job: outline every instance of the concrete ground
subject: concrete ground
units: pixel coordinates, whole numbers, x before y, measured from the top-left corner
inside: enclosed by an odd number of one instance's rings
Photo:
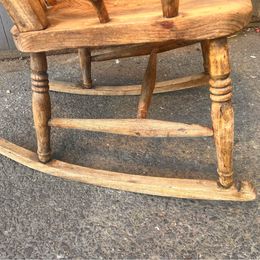
[[[63,180],[36,172],[0,156],[0,259],[24,258],[29,259],[93,258],[166,259],[260,259],[260,236],[259,201],[244,203],[201,201],[156,197],[106,189]],[[216,179],[216,162],[214,145],[211,139],[145,139],[67,130],[53,129],[52,134],[52,145],[55,158],[82,165],[116,171],[158,176],[171,176]],[[234,87],[234,104],[236,115],[235,157],[234,162],[236,178],[252,180],[259,192],[260,118],[260,34],[253,31],[248,31],[230,39]],[[31,110],[31,93],[29,83],[29,59],[4,61],[0,62],[0,136],[29,149],[36,150]],[[138,97],[104,97],[80,96],[52,93],[53,115],[61,117],[98,118],[124,118],[135,117]],[[210,102],[207,88],[193,89],[154,96],[150,113],[151,118],[210,125]],[[140,82],[145,69],[147,57],[122,60],[118,63],[111,61],[95,64],[93,71],[95,84],[127,84]],[[198,45],[161,54],[159,58],[158,80],[165,80],[202,71],[201,52]],[[49,73],[51,78],[77,81],[80,73],[76,54],[49,56]]]

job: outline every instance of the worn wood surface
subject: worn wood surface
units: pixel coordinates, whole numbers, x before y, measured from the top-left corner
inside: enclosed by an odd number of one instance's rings
[[[203,61],[204,71],[205,73],[209,73],[209,56],[208,58],[209,50],[209,41],[205,40],[206,41],[202,41],[201,44],[202,53],[203,57]]]
[[[167,18],[171,18],[176,16],[178,15],[179,7],[179,0],[161,0],[163,12],[163,16]]]
[[[90,1],[96,10],[98,17],[101,23],[105,23],[109,22],[110,19],[105,5],[104,0],[90,0]]]
[[[84,183],[96,185],[109,188],[128,191],[160,196],[195,199],[243,201],[250,201],[256,199],[256,192],[251,183],[245,181],[240,183],[238,187],[234,185],[228,189],[225,189],[219,186],[215,181],[207,180],[178,179],[170,178],[144,176],[121,173],[100,170],[69,164],[61,161],[55,160],[45,164],[38,162],[36,154],[28,150],[13,144],[3,139],[0,139],[0,154],[1,154],[13,160],[30,168],[50,175]]]
[[[93,62],[97,62],[109,60],[114,59],[133,57],[147,55],[151,54],[151,52],[156,48],[158,53],[164,52],[179,48],[196,43],[196,42],[191,41],[187,42],[179,41],[171,41],[169,42],[162,42],[156,43],[140,44],[132,45],[107,48],[103,51],[103,50],[100,51],[102,52],[92,56],[91,58]]]
[[[141,85],[117,86],[96,86],[91,89],[82,88],[84,87],[79,84],[69,82],[55,81],[50,81],[49,85],[50,87],[50,91],[52,91],[70,94],[85,95],[98,95],[111,96],[134,95],[141,95]],[[204,86],[208,85],[209,76],[203,73],[197,74],[185,77],[167,81],[160,82],[156,83],[155,89],[154,90],[154,94],[176,91],[185,89]]]
[[[141,88],[141,94],[139,99],[137,117],[143,119],[147,117],[148,111],[152,98],[152,97],[156,82],[157,68],[157,49],[153,50],[150,56],[146,71],[144,77],[143,82]]]
[[[219,182],[225,187],[230,187],[233,183],[233,157],[234,135],[234,113],[231,100],[232,96],[232,89],[230,76],[230,69],[228,47],[226,38],[209,41],[209,51],[208,55],[209,59],[209,71],[211,79],[210,82],[211,88],[210,88],[212,104],[212,109],[211,113],[213,125],[214,135],[217,153],[218,166]]]
[[[83,86],[86,88],[91,88],[92,86],[91,68],[91,51],[87,48],[81,48],[78,50],[79,56],[80,64],[82,75],[83,82]]]
[[[142,119],[72,119],[58,118],[54,118],[49,121],[49,126],[53,127],[73,129],[101,132],[132,136],[143,137],[190,137],[213,136],[213,132],[210,128],[198,125],[192,124],[187,124],[172,122],[158,120]]]
[[[46,162],[51,159],[50,138],[50,127],[48,126],[48,122],[51,116],[51,108],[50,97],[48,91],[49,91],[47,69],[47,62],[45,53],[35,53],[31,55],[31,69],[32,91],[32,106],[34,122],[36,132],[37,140],[37,147],[38,147],[37,151],[40,162]]]
[[[19,31],[21,32],[36,31],[41,30],[46,28],[48,24],[46,15],[43,8],[42,7],[41,3],[38,1],[26,0],[20,1],[22,0],[1,0],[0,3],[2,3],[9,14],[15,23]]]
[[[106,4],[110,14],[111,22],[104,24],[100,24],[92,7],[90,9],[88,1],[81,1],[81,5],[71,3],[68,8],[59,3],[48,11],[48,17],[49,25],[47,29],[41,31],[35,32],[20,33],[14,29],[12,31],[15,37],[16,44],[19,50],[26,52],[34,52],[45,51],[69,48],[112,46],[116,45],[150,43],[167,41],[172,40],[195,41],[217,38],[229,35],[238,31],[248,24],[251,16],[252,8],[252,4],[250,0],[230,0],[228,4],[225,0],[214,0],[210,1],[206,0],[195,1],[191,0],[184,0],[180,1],[180,15],[173,18],[163,18],[161,12],[161,3],[157,0],[140,0],[137,5],[135,1],[123,0],[116,4],[113,0],[107,0]]]

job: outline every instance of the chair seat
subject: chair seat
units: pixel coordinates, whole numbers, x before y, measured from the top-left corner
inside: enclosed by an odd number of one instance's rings
[[[111,21],[105,24],[100,24],[94,9],[88,1],[84,0],[69,1],[65,0],[48,10],[48,17],[49,25],[47,29],[39,31],[21,33],[14,27],[12,31],[18,50],[25,52],[35,52],[57,50],[69,48],[88,47],[102,47],[118,45],[149,43],[169,41],[198,41],[208,39],[213,39],[230,35],[242,29],[249,22],[252,11],[252,7],[251,0],[180,0],[179,16],[168,19],[162,17],[161,0],[140,0],[136,1],[122,0],[107,0],[105,1]]]

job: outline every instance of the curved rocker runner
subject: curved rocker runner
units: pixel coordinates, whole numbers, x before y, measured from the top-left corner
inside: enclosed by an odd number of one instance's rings
[[[252,10],[251,0],[230,0],[227,4],[225,0],[167,0],[133,1],[123,0],[117,4],[112,0],[75,1],[35,0],[1,0],[15,23],[12,32],[17,48],[21,51],[30,53],[31,63],[32,97],[33,116],[37,139],[37,154],[36,154],[0,138],[0,154],[31,168],[54,176],[104,187],[161,196],[170,196],[180,198],[244,201],[254,200],[257,196],[254,187],[247,181],[235,183],[233,169],[234,115],[232,103],[232,90],[227,37],[243,28],[249,22]],[[213,137],[216,144],[218,180],[194,180],[143,176],[93,169],[70,164],[52,159],[50,140],[50,127],[75,129],[141,137]],[[51,102],[48,90],[81,95],[140,95],[135,119],[77,119],[51,118]],[[179,90],[209,84],[211,108],[212,127],[147,119],[152,100],[153,94]],[[150,55],[142,85],[112,87],[108,86],[93,87],[91,76],[91,63],[100,61],[137,56]],[[204,63],[204,73],[165,82],[156,83],[157,57],[159,53],[200,42]],[[62,50],[68,48],[78,49],[83,85],[63,82],[48,82],[46,51]],[[104,53],[92,55],[92,49],[106,49]]]
[[[106,171],[69,164],[58,160],[53,160],[47,164],[43,164],[38,161],[37,154],[6,141],[0,139],[0,154],[1,154],[30,168],[50,175],[84,183],[97,185],[103,187],[147,194],[161,196],[196,199],[220,200],[247,201],[254,200],[256,196],[254,188],[250,183],[246,182],[239,183],[237,186],[234,185],[228,189],[224,189],[218,185],[216,181],[206,180],[178,179],[172,178],[151,177]]]

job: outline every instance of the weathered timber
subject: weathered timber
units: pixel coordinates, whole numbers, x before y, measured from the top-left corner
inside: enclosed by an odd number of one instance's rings
[[[234,185],[227,189],[220,186],[215,181],[209,180],[203,180],[181,179],[157,177],[144,176],[114,172],[89,168],[75,165],[56,160],[53,160],[46,164],[38,162],[36,154],[28,150],[13,144],[3,139],[0,139],[0,154],[1,154],[13,160],[30,168],[50,175],[88,184],[97,185],[103,187],[127,191],[160,196],[181,198],[211,200],[240,201],[251,201],[256,199],[256,192],[251,183],[245,181],[241,182],[238,186]]]

